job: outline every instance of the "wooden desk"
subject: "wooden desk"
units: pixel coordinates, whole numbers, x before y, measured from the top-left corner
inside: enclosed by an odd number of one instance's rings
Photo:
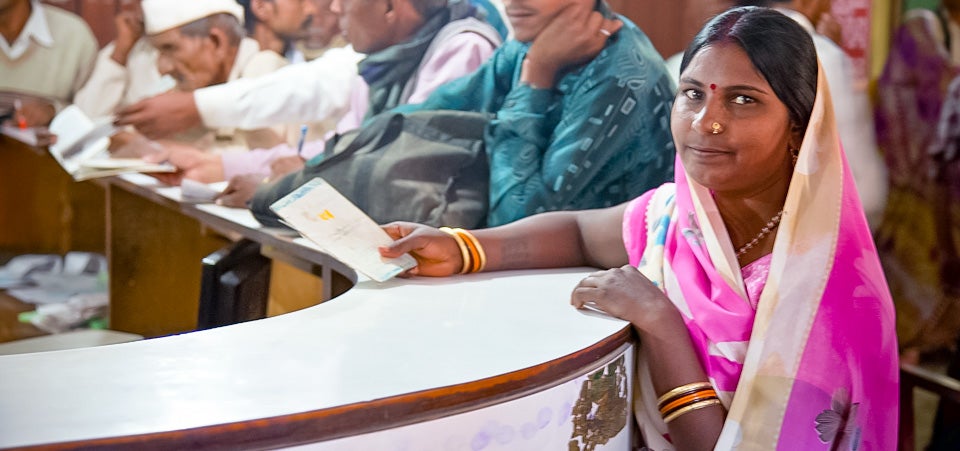
[[[63,447],[132,448],[270,448],[315,443],[315,449],[468,449],[473,445],[494,445],[499,449],[586,449],[580,442],[607,443],[603,449],[629,449],[633,421],[631,390],[635,371],[629,323],[586,315],[569,307],[569,292],[590,269],[477,274],[443,279],[395,280],[382,285],[364,281],[335,300],[282,316],[188,334],[96,348],[0,357],[0,448],[56,444]]]
[[[0,135],[0,250],[10,253],[52,253],[63,254],[69,251],[87,251],[103,253],[105,249],[104,228],[105,208],[103,188],[91,182],[76,182],[47,154],[17,141]]]
[[[108,215],[107,228],[110,269],[111,310],[110,329],[153,337],[196,330],[202,258],[234,241],[246,238],[261,244],[263,254],[270,258],[281,260],[302,270],[320,276],[323,293],[316,293],[315,303],[329,299],[347,290],[356,278],[352,270],[322,252],[294,243],[292,236],[283,236],[258,227],[247,226],[210,213],[193,204],[180,202],[164,194],[163,185],[145,176],[104,178],[107,195]]]
[[[19,313],[34,310],[35,306],[24,303],[0,291],[0,343],[21,339],[44,335],[47,333],[30,324],[22,323],[18,320]]]
[[[197,221],[182,214],[180,204],[157,194],[153,191],[114,177],[106,182],[107,216],[107,253],[110,277],[110,329],[152,337],[196,330],[200,291],[201,261],[203,257],[230,243],[228,239],[209,231]]]
[[[0,135],[0,252],[5,258],[26,253],[43,253],[64,254],[70,251],[104,252],[104,223],[105,213],[103,188],[91,182],[76,183],[47,153]],[[35,309],[31,306],[0,292],[0,342],[43,335],[42,331],[31,325],[17,322],[17,313]]]

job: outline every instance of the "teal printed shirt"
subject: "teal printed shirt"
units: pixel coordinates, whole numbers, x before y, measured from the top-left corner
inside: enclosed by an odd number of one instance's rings
[[[485,142],[490,165],[490,206],[486,224],[490,227],[505,224],[544,211],[602,208],[622,203],[673,179],[674,150],[669,120],[675,89],[661,58],[643,32],[626,18],[618,16],[624,25],[592,62],[564,75],[553,89],[536,89],[520,82],[521,65],[530,45],[510,39],[475,73],[440,86],[423,104],[400,106],[395,111],[405,112],[446,109],[495,113],[496,117],[487,127]]]

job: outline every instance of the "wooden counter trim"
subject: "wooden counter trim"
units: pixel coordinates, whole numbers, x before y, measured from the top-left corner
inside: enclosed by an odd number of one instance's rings
[[[625,328],[590,347],[569,355],[529,368],[464,384],[433,389],[359,403],[295,414],[175,431],[39,445],[19,449],[126,449],[136,446],[138,450],[155,449],[230,449],[271,448],[320,442],[394,428],[467,412],[505,402],[548,389],[578,376],[605,357],[622,352],[634,341],[632,327]]]
[[[253,229],[209,213],[197,208],[196,204],[176,201],[158,193],[154,188],[142,186],[120,177],[111,177],[103,180],[106,186],[112,185],[162,206],[177,210],[185,216],[197,220],[202,226],[212,228],[216,233],[229,237],[235,235],[255,241],[262,245],[274,247],[279,250],[270,258],[284,258],[289,264],[298,265],[301,261],[327,268],[340,275],[352,284],[357,284],[358,276],[354,270],[326,253],[299,244],[292,241],[300,235],[280,235],[260,229]],[[324,276],[324,285],[333,285],[332,278]],[[343,290],[334,290],[334,295],[340,294]],[[327,295],[324,300],[334,297]]]

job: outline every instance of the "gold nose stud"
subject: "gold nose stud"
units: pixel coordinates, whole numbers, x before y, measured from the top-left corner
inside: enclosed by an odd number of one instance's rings
[[[720,123],[716,122],[713,122],[711,127],[712,129],[712,134],[718,134],[722,132],[723,128]]]

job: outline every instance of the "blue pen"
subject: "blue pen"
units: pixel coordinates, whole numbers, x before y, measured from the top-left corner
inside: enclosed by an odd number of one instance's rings
[[[302,124],[300,132],[301,131],[297,148],[297,153],[302,159],[302,151],[307,133],[308,127],[306,124]]]

